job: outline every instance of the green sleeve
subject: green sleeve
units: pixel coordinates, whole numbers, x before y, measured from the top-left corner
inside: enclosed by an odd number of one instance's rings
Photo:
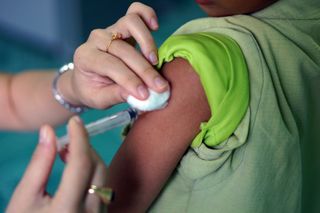
[[[244,115],[247,109],[249,101],[249,87],[248,72],[245,60],[241,50],[237,43],[230,38],[224,35],[213,33],[209,33],[201,32],[201,33],[174,35],[168,38],[159,49],[159,61],[158,68],[177,57],[185,58],[192,66],[199,76],[207,97],[211,112],[211,117],[208,121],[201,124],[199,133],[194,139],[191,145],[197,148],[202,142],[208,146],[212,147],[217,145],[225,140],[234,132]]]

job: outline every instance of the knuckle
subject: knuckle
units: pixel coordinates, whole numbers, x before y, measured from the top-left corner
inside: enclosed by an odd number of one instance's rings
[[[135,91],[136,89],[142,82],[136,75],[129,75],[131,76],[127,76],[123,77],[121,85],[125,85],[124,87],[129,91]],[[122,97],[117,97],[120,98]]]
[[[155,15],[156,14],[153,8],[149,6],[145,5],[143,5],[143,11],[146,15],[151,16]]]
[[[131,13],[127,14],[124,18],[126,23],[131,24],[137,22],[138,18],[139,20],[140,18],[137,14],[133,13]]]
[[[95,29],[91,31],[89,37],[90,40],[95,40],[103,36],[103,30],[101,29]]]
[[[146,75],[150,75],[154,73],[156,71],[150,66],[146,66],[148,67],[144,67],[141,72],[141,75],[145,76]]]
[[[146,36],[145,35],[144,42],[145,43],[141,44],[146,46],[146,48],[150,49],[150,51],[154,49],[155,44],[154,43],[153,37],[151,35],[149,36],[150,35]]]
[[[130,12],[133,10],[135,10],[143,5],[142,3],[138,2],[135,2],[131,3],[131,4],[128,9],[127,11]]]
[[[118,27],[124,29],[128,29],[133,28],[142,21],[141,20],[141,19],[139,15],[135,13],[129,13],[119,19],[117,23]]]
[[[156,14],[153,8],[140,2],[133,2],[129,7],[127,11],[127,13],[138,13],[140,12],[148,16],[154,16]]]
[[[125,26],[127,21],[127,15],[126,15],[122,17],[116,22],[116,24],[119,28],[120,26],[120,28]]]
[[[138,78],[133,75],[128,75],[124,76],[123,82],[125,82],[122,84],[127,85],[132,85],[136,84],[137,80],[137,79]]]

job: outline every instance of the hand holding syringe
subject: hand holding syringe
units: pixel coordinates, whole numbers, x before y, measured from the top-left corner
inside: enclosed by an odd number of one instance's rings
[[[150,94],[149,98],[145,100],[139,100],[130,95],[126,101],[133,107],[115,114],[98,120],[88,124],[84,126],[88,132],[89,136],[91,136],[99,134],[117,127],[123,126],[129,124],[137,118],[140,111],[152,111],[158,109],[164,108],[166,105],[170,95],[170,91],[169,90],[165,92],[161,93],[157,93],[149,89]],[[69,142],[67,134],[66,135],[58,139],[57,143],[57,147],[58,151],[62,150]]]

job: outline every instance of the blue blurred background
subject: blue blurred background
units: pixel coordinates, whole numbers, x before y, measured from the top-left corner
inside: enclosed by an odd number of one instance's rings
[[[72,56],[76,47],[85,41],[92,29],[105,27],[113,23],[119,18],[125,14],[127,8],[132,1],[124,0],[119,1],[79,0],[27,0],[1,0],[0,7],[0,70],[3,71],[16,73],[23,70],[42,68],[58,68],[63,64],[72,60]],[[0,131],[0,212],[4,212],[6,206],[29,161],[37,142],[38,132],[8,132]],[[187,21],[205,15],[192,0],[165,0],[159,1],[147,0],[142,2],[152,6],[156,11],[159,17],[160,29],[154,35],[158,47],[174,30]],[[121,143],[121,128],[92,138],[92,144],[108,164]],[[57,157],[48,186],[49,193],[54,193],[59,183],[64,164]],[[81,115],[86,123],[101,117],[123,109],[127,105],[121,105],[105,111],[92,110]],[[57,128],[57,135],[65,134],[65,126],[63,125]]]

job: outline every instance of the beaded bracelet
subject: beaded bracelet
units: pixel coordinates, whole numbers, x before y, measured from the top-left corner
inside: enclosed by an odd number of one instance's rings
[[[81,113],[87,110],[88,108],[89,107],[80,106],[76,106],[72,104],[65,100],[63,96],[58,92],[57,85],[58,81],[62,74],[70,70],[72,70],[74,69],[74,65],[73,63],[69,63],[67,64],[62,66],[58,71],[53,81],[52,86],[52,92],[54,97],[57,101],[59,103],[65,108],[70,111],[74,113]]]

